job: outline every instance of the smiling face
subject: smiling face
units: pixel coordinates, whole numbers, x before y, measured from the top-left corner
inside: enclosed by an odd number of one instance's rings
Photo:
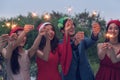
[[[115,23],[111,23],[108,28],[107,33],[111,34],[112,35],[114,36],[110,38],[118,38],[119,32],[119,28]]]
[[[55,35],[55,33],[53,29],[52,25],[47,25],[43,28],[48,32],[48,36],[51,41],[54,37]]]

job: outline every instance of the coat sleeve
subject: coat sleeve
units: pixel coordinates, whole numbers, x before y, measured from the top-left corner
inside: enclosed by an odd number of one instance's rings
[[[88,48],[94,44],[95,44],[98,39],[98,36],[94,36],[92,33],[91,38],[86,38],[84,39],[85,45],[86,50]]]
[[[64,34],[64,38],[62,43],[60,43],[59,49],[60,59],[60,63],[62,67],[63,74],[66,75],[68,73],[71,62],[72,58],[72,50],[70,42],[70,38],[69,35],[67,40],[66,41],[66,37]]]

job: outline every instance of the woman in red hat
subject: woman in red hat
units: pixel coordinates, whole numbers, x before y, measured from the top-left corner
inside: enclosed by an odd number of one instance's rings
[[[96,80],[120,80],[120,21],[118,20],[112,20],[107,24],[106,33],[106,39],[104,43],[99,43],[98,46],[98,56],[100,60],[100,66],[98,71],[96,75]]]
[[[41,39],[41,37],[42,36],[38,35],[33,45],[30,49],[26,50],[23,48],[26,42],[27,37],[26,36],[26,35],[29,31],[33,29],[33,25],[25,25],[24,29],[21,27],[16,27],[12,29],[10,33],[10,38],[9,36],[7,43],[8,41],[8,45],[4,48],[1,50],[2,54],[6,61],[6,67],[8,80],[30,80],[30,74],[29,70],[30,64],[30,59],[34,54],[37,51],[38,45]]]
[[[57,36],[56,38],[56,33],[54,27],[51,23],[47,22],[44,23],[39,25],[38,28],[39,31],[42,32],[43,36],[39,45],[39,49],[37,51],[37,56],[38,56],[36,61],[37,63],[38,71],[37,76],[37,80],[62,80],[61,77],[60,72],[59,74],[59,70],[58,68],[59,64],[61,64],[63,72],[65,73],[63,74],[67,74],[69,67],[70,62],[71,64],[71,56],[67,55],[72,53],[71,49],[70,42],[70,38],[68,34],[69,30],[69,27],[67,28],[65,32],[64,37],[63,43],[57,43],[59,42]]]

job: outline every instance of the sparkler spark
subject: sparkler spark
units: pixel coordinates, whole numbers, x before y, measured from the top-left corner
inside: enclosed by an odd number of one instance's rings
[[[112,38],[114,36],[111,34],[107,33],[106,36],[108,38]]]

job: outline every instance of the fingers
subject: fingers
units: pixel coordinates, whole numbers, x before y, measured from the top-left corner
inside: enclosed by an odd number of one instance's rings
[[[74,39],[75,45],[76,45],[80,43],[84,38],[84,32],[80,31],[82,32],[77,32],[75,36],[74,37],[75,41]]]
[[[9,38],[10,41],[16,40],[18,36],[17,35],[16,33],[12,33],[10,37]]]
[[[26,24],[24,27],[24,31],[27,32],[28,32],[34,29],[34,25]]]
[[[5,36],[5,38],[9,36],[8,34],[2,34],[0,37],[1,39],[1,37],[4,38]]]
[[[75,36],[76,40],[83,40],[84,38],[84,32],[77,32]]]
[[[49,31],[45,29],[41,29],[39,32],[41,36],[45,36],[47,40],[51,40],[50,37],[53,33],[52,31]]]
[[[103,43],[102,45],[102,49],[109,49],[113,48],[111,44],[109,43]]]
[[[68,32],[69,32],[69,31],[74,25],[73,26],[73,21],[70,19],[68,19],[65,25],[65,31]]]
[[[0,39],[4,39],[9,38],[9,35],[8,34],[4,34],[0,36]]]
[[[108,44],[107,43],[103,43],[102,47],[103,49],[107,49],[108,48]]]
[[[43,30],[42,28],[39,32],[41,36],[45,36],[46,37],[48,31],[47,30],[43,28]]]
[[[0,37],[0,42],[3,42],[8,40],[9,39],[9,35],[7,34],[2,34]]]

